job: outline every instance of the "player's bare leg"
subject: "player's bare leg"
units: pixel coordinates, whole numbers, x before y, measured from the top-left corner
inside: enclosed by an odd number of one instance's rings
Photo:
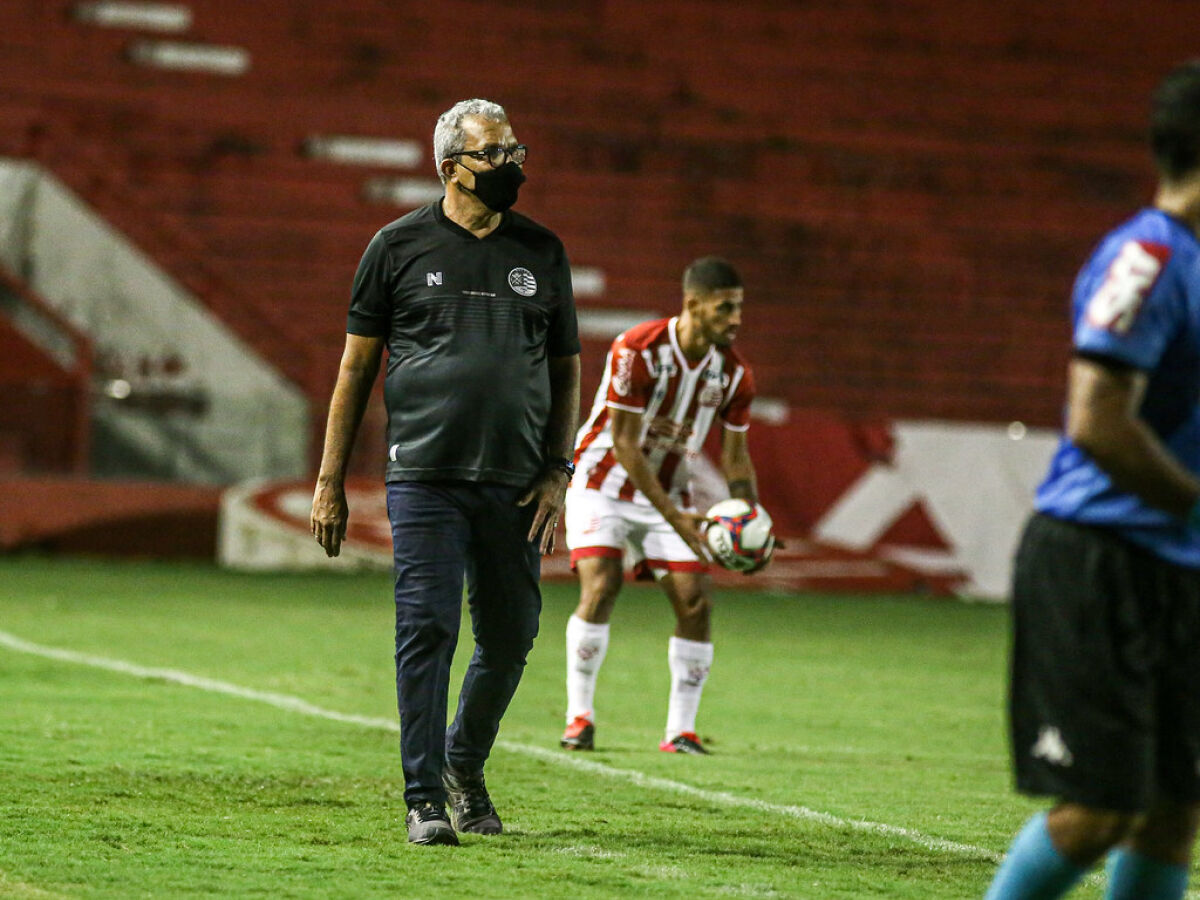
[[[1144,815],[1064,803],[1030,820],[1014,842],[1005,861],[991,885],[986,900],[1008,900],[1019,897],[1063,897],[1080,877],[1109,851],[1109,878],[1105,900],[1176,900],[1185,894],[1192,846],[1200,819],[1200,807],[1161,799]]]
[[[1156,803],[1142,819],[1134,824],[1128,839],[1109,856],[1109,887],[1106,896],[1110,900],[1129,900],[1152,897],[1181,897],[1185,895],[1192,850],[1200,821],[1200,806],[1175,802],[1163,799]]]
[[[1047,816],[1046,827],[1055,848],[1065,857],[1078,866],[1089,867],[1128,835],[1139,818],[1134,814],[1093,808],[1073,803],[1063,803],[1050,810]]]
[[[660,579],[659,583],[670,601],[676,617],[675,636],[691,641],[707,643],[711,641],[711,600],[709,596],[709,579],[706,574],[695,572],[669,572]]]
[[[579,606],[569,620],[566,631],[567,697],[567,728],[559,743],[566,749],[589,750],[594,748],[594,696],[598,674],[607,650],[610,618],[623,581],[622,559],[618,557],[592,556],[579,559],[576,565],[581,587]]]
[[[1097,859],[1126,836],[1136,817],[1128,813],[1091,808],[1072,803],[1062,803],[1047,812],[1039,812],[1029,819],[1013,840],[985,895],[984,900],[1054,900],[1068,894]]]
[[[711,606],[708,577],[702,573],[688,572],[669,572],[659,582],[670,601],[676,616],[676,630],[669,643],[668,660],[672,680],[665,737],[659,748],[669,752],[706,753],[696,734],[696,719],[703,688],[713,660],[713,646],[711,642]]]
[[[574,615],[583,621],[592,624],[607,624],[610,620],[617,598],[623,583],[622,558],[593,556],[579,559],[576,566],[580,582],[580,601]]]
[[[1134,828],[1127,843],[1135,851],[1163,862],[1184,865],[1189,864],[1200,821],[1200,806],[1193,804],[1182,804],[1161,799]]]

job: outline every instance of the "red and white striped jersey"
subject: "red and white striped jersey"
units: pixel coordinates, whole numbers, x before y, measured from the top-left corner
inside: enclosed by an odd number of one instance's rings
[[[651,468],[674,501],[686,507],[690,505],[688,460],[700,452],[715,417],[720,417],[728,430],[745,431],[749,426],[749,410],[755,391],[751,369],[734,350],[713,345],[703,359],[693,364],[684,357],[677,340],[677,317],[640,323],[617,337],[610,348],[603,377],[588,419],[577,434],[574,458],[577,469],[571,484],[572,489],[594,489],[610,497],[650,505],[646,496],[635,488],[613,452],[610,407],[642,414],[641,448]]]

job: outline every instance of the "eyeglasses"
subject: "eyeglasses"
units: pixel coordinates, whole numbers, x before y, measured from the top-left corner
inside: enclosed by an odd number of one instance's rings
[[[511,147],[505,147],[498,145],[490,145],[480,150],[462,151],[448,155],[452,158],[467,156],[480,161],[486,161],[494,168],[498,168],[510,160],[518,165],[523,165],[527,156],[528,149],[526,145],[520,144]]]

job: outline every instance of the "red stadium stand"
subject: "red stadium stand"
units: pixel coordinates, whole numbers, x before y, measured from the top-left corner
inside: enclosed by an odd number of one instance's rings
[[[373,231],[405,210],[365,199],[364,181],[396,169],[338,165],[304,157],[304,140],[315,134],[371,134],[428,143],[435,115],[460,98],[484,94],[505,103],[531,154],[521,208],[560,232],[575,263],[602,269],[607,290],[589,305],[670,312],[678,305],[678,271],[693,256],[718,251],[740,263],[749,284],[743,350],[757,365],[761,390],[799,407],[833,408],[851,415],[1057,422],[1064,343],[1063,307],[1071,276],[1094,235],[1143,199],[1149,184],[1141,144],[1143,96],[1158,76],[1133,49],[1151,39],[1164,62],[1193,52],[1183,35],[1163,32],[1153,17],[1110,2],[1063,22],[1032,0],[1003,4],[922,0],[893,10],[868,0],[839,4],[689,2],[576,4],[450,0],[436,7],[369,0],[347,2],[196,0],[186,42],[245,48],[251,64],[240,77],[148,69],[129,61],[132,42],[155,35],[76,22],[69,2],[0,4],[0,151],[41,161],[151,255],[306,392],[314,404],[317,435],[342,336],[347,289],[359,255]],[[594,387],[603,341],[588,341],[585,390]],[[432,166],[425,162],[409,176],[432,179]],[[460,29],[486,17],[487,29]]]
[[[0,476],[21,472],[86,474],[90,437],[89,413],[91,382],[92,350],[89,341],[28,289],[22,281],[0,268]],[[37,334],[49,334],[61,352],[52,354],[16,325],[16,321],[25,321]]]

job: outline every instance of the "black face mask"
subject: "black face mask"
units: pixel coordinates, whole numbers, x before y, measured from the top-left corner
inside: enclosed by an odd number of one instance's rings
[[[488,208],[495,212],[504,212],[515,204],[520,186],[525,182],[526,178],[520,166],[510,161],[495,169],[474,170],[475,184],[474,189],[463,188],[473,194]]]

